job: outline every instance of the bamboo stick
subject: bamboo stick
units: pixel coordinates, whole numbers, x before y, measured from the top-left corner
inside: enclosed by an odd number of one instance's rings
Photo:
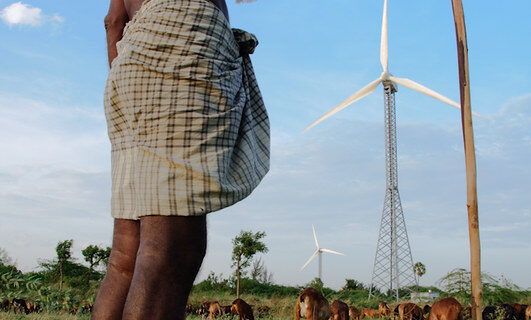
[[[466,167],[467,187],[467,203],[470,249],[471,273],[471,291],[472,295],[471,299],[472,315],[472,320],[482,320],[481,299],[482,294],[479,225],[478,214],[476,166],[471,108],[470,85],[468,63],[468,52],[466,34],[466,29],[463,8],[461,0],[452,0],[452,4],[455,22],[459,70],[462,126],[464,143]]]

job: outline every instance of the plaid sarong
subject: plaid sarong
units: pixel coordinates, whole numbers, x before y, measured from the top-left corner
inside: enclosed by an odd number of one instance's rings
[[[203,215],[234,204],[249,195],[269,170],[269,119],[256,80],[249,56],[258,43],[254,35],[238,29],[232,30],[222,12],[208,0],[146,0],[134,18],[126,25],[122,40],[117,44],[118,56],[113,62],[108,78],[104,98],[105,111],[112,148],[112,192],[111,209],[113,218],[134,219],[148,215],[167,215],[188,216]]]

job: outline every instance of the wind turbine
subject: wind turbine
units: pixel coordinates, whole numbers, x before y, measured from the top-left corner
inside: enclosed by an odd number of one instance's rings
[[[317,248],[315,252],[313,254],[300,269],[302,271],[318,253],[319,257],[319,271],[318,278],[322,280],[322,252],[325,252],[345,256],[345,254],[330,250],[329,249],[321,248],[320,247],[317,240],[315,229],[313,223],[312,226],[315,243]]]
[[[454,107],[460,109],[460,104],[424,86],[412,80],[405,78],[398,78],[389,73],[388,66],[388,34],[387,11],[387,6],[388,0],[384,0],[383,16],[382,23],[381,37],[380,60],[383,71],[379,78],[371,82],[339,104],[302,131],[303,133],[332,115],[340,111],[355,102],[361,99],[374,91],[381,82],[384,86],[384,89],[392,86],[394,91],[396,91],[396,84],[398,84],[437,99]],[[480,117],[476,112],[471,112],[476,116]]]
[[[334,114],[371,93],[382,83],[384,88],[385,126],[386,179],[386,190],[374,264],[369,296],[371,296],[373,285],[379,286],[384,291],[394,292],[397,301],[399,300],[400,288],[419,284],[413,272],[413,262],[403,213],[398,188],[398,177],[395,99],[396,85],[401,85],[439,100],[459,109],[460,104],[432,90],[409,79],[395,77],[390,74],[388,68],[388,35],[387,8],[388,0],[384,1],[381,36],[380,60],[383,71],[379,78],[373,81],[351,96],[306,128],[304,132]],[[316,255],[316,251],[310,260]]]

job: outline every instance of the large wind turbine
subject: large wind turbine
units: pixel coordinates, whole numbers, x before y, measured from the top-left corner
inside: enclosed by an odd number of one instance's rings
[[[398,188],[398,178],[396,124],[395,99],[396,85],[401,85],[432,97],[460,109],[460,104],[440,94],[409,79],[395,77],[390,74],[388,68],[388,35],[387,8],[388,0],[384,0],[381,37],[380,60],[383,70],[379,78],[373,81],[351,96],[306,128],[303,132],[360,99],[373,92],[381,82],[384,88],[386,174],[386,189],[376,253],[374,263],[370,291],[371,296],[373,286],[378,286],[384,292],[392,293],[399,300],[400,288],[418,285],[418,281],[413,271],[413,262],[403,213]]]
[[[387,5],[388,1],[384,0],[381,36],[380,60],[383,71],[379,78],[373,81],[352,95],[321,117],[302,131],[304,132],[334,114],[371,93],[377,88],[381,82],[385,86],[394,86],[398,84],[437,99],[454,107],[460,109],[460,104],[424,86],[412,80],[405,78],[398,78],[389,73],[388,66],[388,34],[387,11]],[[473,112],[474,116],[479,116],[479,115]]]
[[[313,254],[300,269],[302,271],[311,261],[317,255],[319,255],[319,269],[318,278],[322,280],[322,252],[325,252],[345,256],[345,254],[330,250],[329,249],[321,248],[320,247],[318,243],[314,226],[312,225],[313,233],[316,246],[316,250]]]

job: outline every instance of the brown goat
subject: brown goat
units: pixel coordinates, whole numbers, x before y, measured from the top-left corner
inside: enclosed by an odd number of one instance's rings
[[[379,310],[377,309],[363,308],[361,311],[360,319],[369,318],[375,318],[378,314],[379,316]]]
[[[520,320],[524,320],[525,318],[525,316],[527,305],[524,305],[516,303],[510,303],[509,305],[513,307],[515,312],[514,313],[515,319]]]
[[[379,304],[378,311],[379,317],[382,318],[384,316],[389,316],[390,312],[390,308],[389,307],[386,303],[387,302],[382,302]]]
[[[399,310],[400,304],[398,304],[393,306],[389,309],[391,309],[390,313],[392,320],[399,319]]]
[[[295,320],[299,320],[301,317],[310,320],[327,320],[330,318],[331,312],[330,306],[328,300],[320,293],[316,289],[310,288],[305,288],[299,296],[297,302],[295,309]]]
[[[333,301],[330,307],[331,311],[331,315],[330,320],[349,320],[349,309],[347,304],[339,300],[334,300],[336,301]]]
[[[427,320],[462,320],[462,314],[463,308],[461,304],[454,298],[449,297],[437,301],[433,304],[429,315]]]
[[[423,311],[424,310],[417,305],[413,303],[407,302],[409,303],[404,303],[399,306],[399,314],[400,320],[424,320]]]
[[[354,306],[350,306],[349,309],[349,316],[351,320],[359,320],[360,315],[360,311],[355,307]]]
[[[246,303],[243,299],[237,298],[239,299],[234,300],[231,307],[231,320],[236,313],[239,317],[239,320],[254,320],[253,310],[252,309],[250,305]]]

